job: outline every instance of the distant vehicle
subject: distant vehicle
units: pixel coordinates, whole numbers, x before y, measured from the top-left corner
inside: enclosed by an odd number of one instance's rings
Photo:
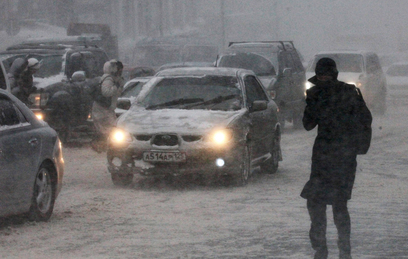
[[[408,102],[408,62],[399,62],[393,64],[389,66],[388,70],[386,72],[388,90],[388,94],[391,99],[396,100],[403,100]]]
[[[227,50],[218,55],[216,66],[221,67],[238,67],[253,70],[261,80],[267,91],[277,104],[280,110],[280,122],[283,128],[286,121],[292,122],[295,128],[302,128],[302,123],[303,111],[305,106],[304,97],[304,85],[306,81],[305,70],[301,58],[292,41],[251,41],[247,42],[231,42]]]
[[[316,54],[312,60],[308,68],[306,74],[308,79],[315,75],[315,68],[317,61],[323,57],[331,58],[336,62],[338,71],[339,71],[338,80],[355,85],[360,89],[367,104],[372,111],[380,114],[384,114],[386,110],[387,84],[386,76],[382,69],[379,58],[375,52],[359,50],[341,50],[339,51],[323,51]],[[310,82],[306,82],[306,89],[310,88],[311,86]]]
[[[51,217],[56,199],[61,189],[64,170],[64,165],[61,144],[56,132],[45,123],[37,118],[24,104],[11,94],[0,88],[0,208],[0,217],[8,216],[27,213],[29,220],[42,221],[46,221]]]
[[[132,64],[139,66],[146,66],[154,68],[156,71],[161,66],[165,64],[172,63],[195,62],[214,62],[218,53],[218,48],[216,45],[209,43],[203,39],[176,37],[160,37],[158,38],[151,38],[142,40],[137,43],[133,51]]]
[[[134,173],[149,177],[166,177],[170,178],[180,175],[200,175],[207,178],[231,176],[237,185],[246,185],[253,168],[260,166],[263,173],[275,173],[282,158],[280,145],[281,131],[277,113],[277,105],[268,96],[260,81],[252,71],[243,69],[194,67],[170,69],[159,72],[144,86],[135,103],[128,111],[118,118],[117,125],[109,137],[107,154],[108,168],[115,185],[129,185],[132,181]]]
[[[99,79],[103,74],[103,65],[108,59],[106,52],[99,48],[84,46],[73,45],[69,46],[56,44],[56,45],[19,44],[11,46],[5,51],[0,53],[0,58],[7,72],[13,62],[17,57],[28,58],[34,57],[42,63],[40,70],[34,76],[34,86],[38,89],[28,97],[31,102],[28,106],[35,114],[47,122],[59,133],[61,138],[64,142],[69,140],[73,132],[77,130],[83,131],[83,128],[91,129],[91,124],[88,120],[90,113],[89,102],[92,102],[91,97],[85,89],[92,88],[99,83]],[[73,79],[74,72],[82,71],[84,78],[80,83]]]
[[[131,66],[127,64],[124,64],[124,68],[122,74],[122,76],[126,82],[132,79],[140,77],[153,76],[156,72],[153,68],[149,67],[139,66]]]
[[[138,77],[130,80],[125,83],[122,94],[121,95],[118,99],[117,103],[117,107],[115,110],[116,114],[118,117],[128,110],[130,110],[129,109],[131,105],[139,94],[143,87],[151,78],[152,77]]]

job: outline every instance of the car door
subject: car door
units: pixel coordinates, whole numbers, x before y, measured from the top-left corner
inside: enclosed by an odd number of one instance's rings
[[[33,180],[37,170],[41,143],[39,134],[26,119],[16,105],[8,98],[4,95],[0,95],[0,188],[0,206],[2,215],[18,212],[29,202],[32,194],[29,190],[32,190]]]
[[[271,109],[267,109],[259,111],[252,111],[252,105],[254,101],[264,101],[269,104],[269,100],[267,96],[260,83],[254,75],[247,75],[244,79],[245,88],[246,94],[246,99],[249,110],[249,114],[251,121],[251,130],[250,134],[251,138],[251,142],[252,158],[257,158],[269,152],[269,148],[271,145],[271,140],[270,136],[274,131],[272,119]]]

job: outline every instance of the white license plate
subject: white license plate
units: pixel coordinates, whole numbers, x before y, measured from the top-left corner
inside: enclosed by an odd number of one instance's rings
[[[185,162],[186,160],[186,154],[182,152],[144,152],[143,155],[143,160],[149,162]]]

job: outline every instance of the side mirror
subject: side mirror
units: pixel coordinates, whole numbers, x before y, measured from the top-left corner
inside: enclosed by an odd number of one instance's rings
[[[292,69],[290,68],[285,68],[283,71],[283,76],[286,77],[291,77],[292,75]]]
[[[252,103],[251,112],[266,110],[267,108],[267,101],[261,100],[257,100]]]

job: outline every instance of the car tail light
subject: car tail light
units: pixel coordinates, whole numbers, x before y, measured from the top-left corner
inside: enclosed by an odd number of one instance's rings
[[[270,97],[273,99],[275,99],[276,95],[276,93],[273,89],[271,92],[270,90]]]

